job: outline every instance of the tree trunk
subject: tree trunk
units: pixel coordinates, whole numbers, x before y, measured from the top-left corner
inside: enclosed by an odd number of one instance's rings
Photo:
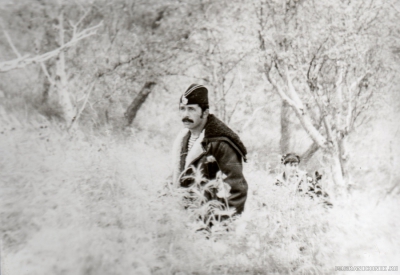
[[[43,80],[42,88],[43,86],[42,94],[42,98],[41,103],[43,104],[47,104],[49,99],[50,90],[51,88],[51,84],[49,80],[47,78],[43,73],[44,72],[40,72],[40,78],[44,79]]]
[[[150,93],[151,93],[152,89],[156,84],[155,82],[146,82],[145,84],[139,93],[134,99],[132,103],[130,104],[125,113],[125,116],[128,122],[128,126],[131,125],[136,116],[138,111],[147,98]]]
[[[290,139],[291,134],[290,125],[290,107],[288,103],[284,101],[282,101],[281,112],[281,133],[280,144],[281,154],[285,154],[289,152],[291,148]]]
[[[348,155],[346,144],[346,136],[341,136],[341,138],[338,143],[339,155],[340,162],[342,171],[342,174],[345,180],[346,180],[348,184],[350,179],[349,177],[349,174],[347,169]]]
[[[330,153],[330,166],[333,178],[333,180],[336,186],[341,187],[345,186],[345,181],[343,176],[343,172],[341,164],[340,157],[337,151],[336,150],[332,150]]]
[[[313,156],[319,149],[319,146],[315,143],[313,143],[301,156],[301,161],[305,166]]]
[[[56,65],[56,81],[55,79],[56,84],[59,102],[61,106],[63,112],[63,116],[68,126],[72,123],[76,114],[76,111],[70,97],[68,90],[68,77],[66,72],[65,63],[65,56],[64,51],[60,51],[60,52],[57,58]],[[64,46],[64,30],[63,21],[64,19],[62,10],[58,18],[59,24],[59,42],[60,46]]]

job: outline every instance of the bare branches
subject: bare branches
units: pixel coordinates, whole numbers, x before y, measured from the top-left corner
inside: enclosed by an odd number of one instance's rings
[[[50,85],[54,85],[52,86],[56,85],[54,81],[49,74],[45,64],[43,63],[45,62],[40,62],[40,63],[42,70],[50,83],[52,84]]]
[[[62,45],[58,48],[46,53],[32,57],[29,57],[29,55],[25,55],[9,61],[0,62],[0,73],[5,72],[24,67],[31,64],[35,64],[43,62],[60,54],[60,52],[64,51],[75,44],[81,40],[96,34],[97,29],[103,24],[101,22],[95,26],[86,29],[72,36],[71,40],[66,43]]]
[[[285,64],[284,66],[285,76],[288,86],[288,91],[289,95],[294,102],[301,113],[304,113],[304,107],[302,102],[300,98],[293,85],[288,69],[287,65]]]
[[[5,35],[8,42],[10,46],[18,58],[21,58],[22,57],[18,50],[17,50],[10,37],[8,33],[3,29],[4,35]]]
[[[231,89],[236,79],[237,78],[233,77],[232,78],[226,90],[224,88],[223,95],[225,97]],[[225,76],[223,79],[224,79],[224,83],[226,79],[225,80]]]
[[[227,117],[227,121],[229,125],[230,122],[232,117],[236,110],[238,105],[239,105],[240,101],[239,99],[238,101],[236,101],[235,105],[230,113]]]
[[[266,71],[264,75],[265,75],[268,81],[274,88],[278,93],[281,98],[291,106],[296,106],[296,104],[292,99],[287,96],[285,92],[281,89],[280,85],[278,84],[277,83],[270,75],[271,68],[268,68],[270,69]]]
[[[69,23],[73,28],[73,36],[77,35],[76,34],[77,29],[78,27],[90,12],[90,9],[88,9],[83,16],[79,19],[77,23],[72,23],[70,20]]]
[[[285,67],[285,71],[288,85],[289,94],[286,94],[280,86],[270,75],[272,65],[266,70],[265,75],[267,79],[278,93],[282,99],[284,101],[288,103],[290,107],[294,110],[303,127],[308,134],[318,146],[322,148],[326,147],[326,140],[313,125],[311,119],[304,108],[303,109],[303,104],[294,87],[291,81],[287,67]]]
[[[336,107],[336,115],[335,113],[336,119],[336,126],[339,130],[340,129],[342,128],[340,124],[341,124],[342,113],[343,103],[342,87],[343,77],[343,73],[344,69],[343,67],[339,67],[339,75],[335,85],[336,87],[336,95],[337,103],[335,109]]]
[[[236,68],[239,63],[244,60],[244,58],[248,56],[249,54],[249,52],[247,52],[243,54],[239,59],[235,61],[233,65],[228,68],[227,69],[224,73],[226,75],[230,73],[228,72],[230,72],[235,68]]]
[[[88,101],[90,95],[94,87],[95,82],[93,81],[91,84],[87,85],[86,92],[85,100],[80,109],[76,115],[73,119],[70,126],[68,127],[67,131],[69,131],[73,126],[76,121],[78,121],[78,120],[86,105]]]
[[[143,52],[140,52],[139,54],[128,59],[127,61],[121,62],[116,63],[112,68],[105,71],[102,71],[97,73],[97,77],[99,78],[103,77],[103,76],[111,73],[116,70],[120,67],[124,65],[129,64],[133,61],[141,56],[142,56]]]
[[[255,118],[257,113],[262,110],[262,109],[266,107],[265,106],[259,107],[256,109],[255,109],[252,115],[244,124],[241,130],[242,133],[251,123]]]
[[[382,40],[375,42],[371,41],[367,36],[372,36],[379,32],[378,23],[382,21],[386,6],[379,1],[369,0],[362,4],[354,3],[343,5],[328,4],[332,9],[332,13],[320,14],[314,5],[306,6],[298,10],[301,17],[301,24],[292,24],[298,19],[294,18],[299,2],[291,6],[291,1],[285,3],[283,8],[276,2],[272,2],[277,8],[269,7],[268,4],[257,5],[257,15],[259,47],[264,61],[264,72],[266,80],[272,85],[273,89],[290,108],[294,111],[302,126],[315,143],[306,152],[312,152],[317,148],[323,148],[325,154],[332,158],[331,167],[338,178],[337,182],[341,182],[340,175],[345,176],[346,157],[345,148],[346,138],[355,127],[367,117],[365,110],[371,106],[373,97],[380,88],[380,83],[387,82],[387,78],[381,68],[389,69],[379,55]],[[272,19],[277,18],[276,22],[266,26],[260,15],[270,14]],[[321,19],[329,26],[312,26]],[[352,17],[341,17],[344,11],[351,13]],[[387,32],[396,32],[393,28],[386,28]],[[269,43],[271,36],[277,43]],[[392,16],[392,12],[387,11],[385,15]],[[320,8],[326,7],[322,4]]]
[[[372,96],[373,94],[372,90],[364,103],[361,107],[361,110],[357,110],[358,108],[358,104],[356,104],[360,101],[362,88],[360,86],[361,81],[362,81],[367,77],[370,72],[368,70],[366,73],[356,79],[350,86],[349,88],[347,85],[348,97],[347,108],[347,112],[345,120],[345,126],[341,128],[341,132],[342,131],[347,134],[352,130],[355,121],[363,109],[365,109],[367,104],[369,100]],[[355,97],[359,100],[356,100],[355,104],[353,104],[353,97]],[[354,92],[358,87],[358,93]],[[355,96],[352,95],[354,94]]]

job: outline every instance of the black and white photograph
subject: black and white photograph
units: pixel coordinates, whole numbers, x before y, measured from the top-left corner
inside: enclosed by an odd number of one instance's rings
[[[400,0],[0,0],[0,275],[235,275],[400,274]]]

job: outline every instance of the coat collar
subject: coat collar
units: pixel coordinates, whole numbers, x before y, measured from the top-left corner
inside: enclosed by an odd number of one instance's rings
[[[202,145],[202,142],[204,138],[205,134],[205,130],[203,128],[203,130],[193,145],[191,149],[188,153],[186,157],[185,164],[185,169],[189,167],[195,160],[203,154],[205,153],[205,150]]]
[[[233,146],[242,156],[244,160],[246,160],[247,150],[245,146],[240,139],[238,135],[234,132],[224,123],[212,114],[209,114],[207,122],[205,126],[205,139],[208,140],[216,139],[221,138],[225,138],[229,140],[234,146]]]
[[[174,143],[172,151],[173,173],[173,182],[175,186],[179,186],[178,181],[182,173],[181,168],[181,164],[182,152],[183,146],[187,146],[187,140],[189,137],[190,133],[188,129],[183,129],[178,135]],[[194,162],[201,156],[206,152],[202,144],[205,134],[204,128],[203,130],[193,145],[191,149],[187,154],[185,159],[185,163],[184,170],[185,170]]]

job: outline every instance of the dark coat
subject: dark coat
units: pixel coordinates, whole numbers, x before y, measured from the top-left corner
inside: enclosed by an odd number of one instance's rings
[[[242,161],[245,161],[247,152],[245,147],[238,136],[227,126],[221,121],[213,115],[209,115],[204,130],[204,135],[199,136],[198,148],[194,148],[196,144],[193,147],[188,158],[187,144],[191,134],[188,130],[178,142],[180,151],[178,167],[178,185],[182,187],[190,187],[193,183],[193,179],[189,176],[193,174],[193,167],[197,169],[201,169],[203,177],[208,180],[212,180],[216,178],[218,172],[220,171],[227,177],[223,180],[231,187],[230,194],[227,201],[230,208],[235,208],[238,214],[243,211],[247,196],[248,185],[243,175]],[[208,199],[219,199],[213,194],[208,194]]]

